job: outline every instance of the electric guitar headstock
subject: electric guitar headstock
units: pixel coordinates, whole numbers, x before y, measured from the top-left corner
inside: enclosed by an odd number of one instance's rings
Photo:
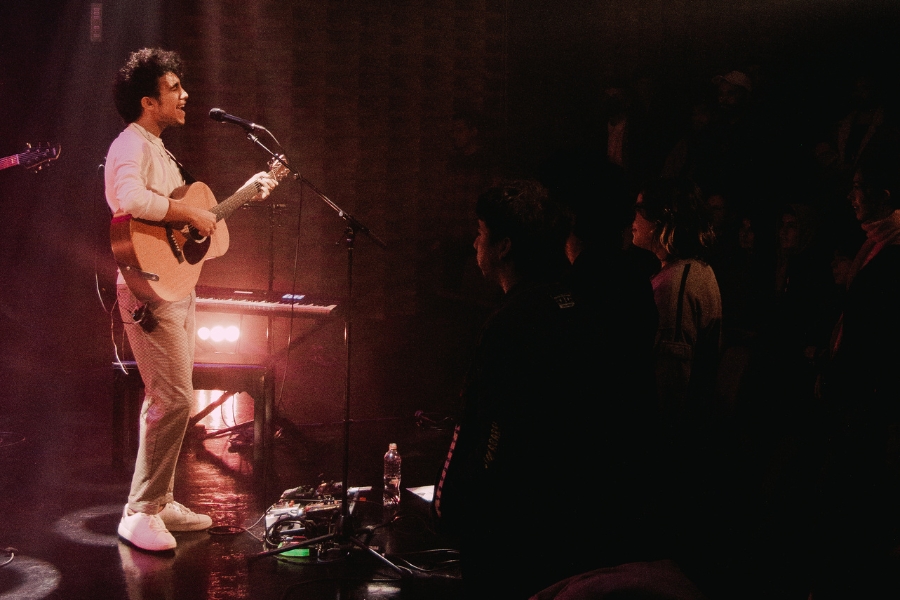
[[[55,160],[59,157],[61,146],[58,144],[52,146],[49,144],[40,145],[34,148],[29,144],[24,152],[17,155],[19,165],[36,172],[43,168],[49,162]]]

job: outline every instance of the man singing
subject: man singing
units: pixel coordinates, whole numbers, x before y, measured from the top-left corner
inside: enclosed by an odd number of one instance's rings
[[[133,545],[148,551],[174,550],[177,542],[170,531],[198,531],[212,526],[211,517],[193,512],[174,500],[173,487],[177,461],[188,424],[194,400],[192,377],[194,349],[195,291],[176,301],[155,300],[143,303],[135,297],[119,273],[117,287],[118,302],[126,333],[145,386],[145,396],[140,417],[139,447],[128,500],[117,533]],[[108,204],[114,214],[158,222],[188,224],[205,237],[215,232],[217,217],[213,212],[169,198],[173,191],[186,184],[184,174],[159,137],[167,127],[185,125],[185,104],[189,96],[181,84],[183,62],[176,52],[146,48],[132,53],[117,75],[114,87],[115,106],[127,126],[111,144],[105,162],[105,193]],[[269,174],[260,171],[246,183],[257,187],[256,201],[266,198],[278,182]]]

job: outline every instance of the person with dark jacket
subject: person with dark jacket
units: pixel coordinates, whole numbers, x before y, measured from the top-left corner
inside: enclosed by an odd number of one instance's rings
[[[896,516],[900,499],[900,347],[900,177],[900,151],[883,149],[866,155],[857,166],[848,198],[866,236],[850,268],[842,314],[832,336],[832,354],[818,389],[830,417],[824,486],[820,493],[819,561],[813,599],[850,597],[895,597],[900,591],[900,560],[896,556],[900,541],[900,519]]]
[[[590,368],[589,336],[579,305],[561,278],[568,265],[564,251],[568,225],[561,208],[549,198],[546,188],[534,180],[513,180],[487,190],[477,199],[478,235],[474,243],[479,267],[486,279],[503,288],[503,299],[482,328],[461,393],[462,405],[451,447],[436,484],[432,508],[439,530],[459,545],[463,584],[469,598],[526,598],[557,581],[600,565],[595,551],[584,551],[584,547],[602,548],[607,541],[603,524],[615,522],[594,505],[583,511],[584,521],[571,521],[588,483],[612,486],[603,495],[615,495],[614,485],[603,478],[605,440],[598,386],[605,385]]]

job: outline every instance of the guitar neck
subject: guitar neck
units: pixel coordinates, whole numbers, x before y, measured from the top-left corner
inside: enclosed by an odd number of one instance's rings
[[[27,151],[0,158],[0,170],[16,166],[21,166],[28,169],[40,170],[45,163],[55,160],[59,154],[60,147],[57,143],[56,147],[44,146],[42,145],[32,148],[29,143]]]
[[[216,216],[218,221],[228,218],[236,209],[251,201],[259,192],[261,188],[256,184],[249,184],[241,188],[233,195],[210,209]],[[290,172],[290,170],[284,160],[283,154],[278,157],[270,160],[268,176],[274,179],[277,183]]]
[[[19,164],[19,156],[20,155],[16,154],[0,159],[0,170],[2,170]]]
[[[231,196],[209,210],[216,215],[218,221],[228,218],[234,211],[252,200],[259,191],[255,185],[251,184],[241,188]],[[274,170],[269,172],[269,176],[277,177]]]
[[[251,200],[257,193],[257,188],[253,185],[249,185],[240,189],[234,194],[225,200],[210,209],[216,216],[217,222],[227,218],[236,210]]]

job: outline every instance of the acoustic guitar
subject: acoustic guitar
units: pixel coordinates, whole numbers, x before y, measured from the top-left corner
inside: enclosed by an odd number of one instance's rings
[[[58,158],[61,148],[59,144],[53,146],[47,145],[34,148],[28,143],[27,148],[24,152],[0,158],[0,170],[16,166],[21,166],[27,169],[40,170],[47,163]]]
[[[187,297],[198,281],[204,260],[224,255],[229,246],[229,233],[224,221],[236,210],[251,201],[259,191],[254,184],[247,184],[221,203],[217,202],[211,189],[203,182],[195,182],[172,191],[171,198],[197,208],[207,209],[216,215],[217,223],[215,233],[204,237],[191,226],[184,224],[157,222],[134,218],[129,214],[118,213],[112,217],[110,229],[112,252],[126,283],[137,298],[144,302],[157,300],[174,301]],[[290,170],[281,160],[272,159],[269,163],[270,175],[277,181],[281,181]]]

